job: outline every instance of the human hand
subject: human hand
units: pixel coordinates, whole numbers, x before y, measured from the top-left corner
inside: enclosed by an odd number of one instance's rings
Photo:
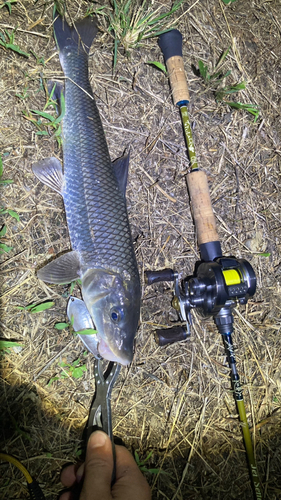
[[[136,464],[133,457],[125,447],[116,445],[116,481],[111,488],[113,465],[112,444],[110,438],[103,431],[96,431],[90,436],[87,447],[86,460],[78,469],[73,464],[62,471],[61,477],[61,481],[65,487],[70,488],[77,489],[77,485],[83,481],[83,485],[80,496],[70,491],[66,492],[61,495],[59,500],[151,500],[151,493],[149,485]]]

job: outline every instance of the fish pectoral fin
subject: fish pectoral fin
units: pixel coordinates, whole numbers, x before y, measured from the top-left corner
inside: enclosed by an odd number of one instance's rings
[[[71,251],[61,256],[49,263],[37,272],[38,278],[49,283],[58,284],[66,284],[76,280],[80,278],[80,261],[78,255],[76,251]]]
[[[129,154],[115,160],[112,164],[117,180],[119,188],[123,195],[125,196],[126,192],[127,183],[129,166],[129,159],[130,155]]]
[[[84,302],[78,298],[70,296],[67,308],[67,315],[73,327],[76,332],[82,330],[90,329],[94,329],[94,325],[90,314]],[[98,349],[99,340],[97,335],[93,333],[94,334],[88,335],[78,335],[86,347],[97,359],[101,358],[99,354]]]
[[[84,301],[75,297],[70,296],[67,307],[67,315],[75,331],[87,329],[93,329],[94,327],[93,321]]]
[[[34,174],[40,181],[56,191],[63,196],[63,186],[64,178],[60,161],[56,157],[51,157],[40,161],[32,165],[32,169]]]

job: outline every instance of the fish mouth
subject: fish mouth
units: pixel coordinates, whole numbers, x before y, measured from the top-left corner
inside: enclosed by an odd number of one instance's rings
[[[133,351],[119,351],[118,354],[115,352],[113,352],[117,349],[113,349],[109,347],[107,343],[101,338],[100,340],[99,338],[98,350],[101,357],[109,361],[111,361],[119,363],[125,366],[127,366],[132,362],[133,356]]]

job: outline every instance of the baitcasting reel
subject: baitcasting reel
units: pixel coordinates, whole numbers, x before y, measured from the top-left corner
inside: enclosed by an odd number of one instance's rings
[[[159,271],[146,271],[146,280],[149,285],[159,282],[166,281],[174,281],[174,297],[172,301],[173,308],[177,310],[181,320],[187,325],[173,328],[157,330],[156,332],[159,344],[161,346],[186,339],[190,334],[190,327],[192,323],[191,314],[191,309],[196,309],[202,317],[206,317],[213,316],[215,322],[221,334],[233,333],[233,319],[232,310],[236,302],[244,304],[254,295],[256,288],[256,277],[253,269],[249,262],[244,259],[237,259],[234,257],[217,257],[215,260],[207,262],[201,261],[196,264],[194,276],[185,278],[180,284],[178,273],[170,269],[166,269]]]

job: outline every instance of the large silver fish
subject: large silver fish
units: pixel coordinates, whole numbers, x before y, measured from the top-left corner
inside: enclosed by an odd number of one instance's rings
[[[133,355],[133,345],[139,319],[140,305],[140,280],[128,220],[125,196],[128,168],[128,157],[117,160],[112,165],[102,125],[88,78],[88,59],[89,49],[97,32],[96,22],[88,17],[76,23],[74,27],[70,27],[60,16],[54,22],[55,37],[59,50],[60,61],[65,75],[65,112],[62,129],[64,173],[57,158],[49,158],[39,162],[32,167],[38,179],[60,193],[63,197],[72,250],[48,264],[38,272],[38,277],[45,282],[63,284],[81,278],[83,299],[97,329],[98,351],[103,358],[126,365],[131,362]]]

